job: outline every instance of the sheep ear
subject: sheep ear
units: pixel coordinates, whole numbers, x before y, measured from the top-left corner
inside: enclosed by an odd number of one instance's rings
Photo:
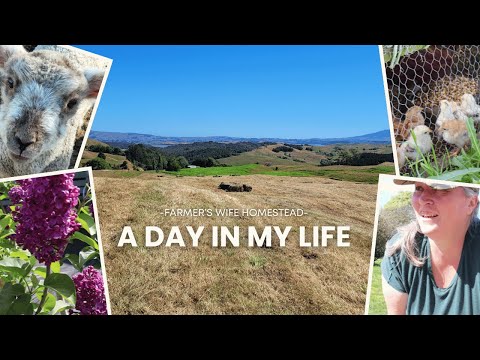
[[[103,81],[104,74],[104,70],[92,69],[87,69],[84,73],[88,83],[88,88],[86,97],[90,97],[95,98],[98,94]]]
[[[17,54],[28,53],[22,45],[0,45],[0,67],[3,67],[4,65],[12,55]]]

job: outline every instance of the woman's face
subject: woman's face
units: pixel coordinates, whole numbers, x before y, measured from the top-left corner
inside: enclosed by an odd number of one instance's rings
[[[458,187],[444,190],[436,190],[423,183],[416,182],[412,202],[421,231],[429,237],[439,234],[448,234],[455,230],[467,227],[470,221],[471,215],[475,208],[478,200],[476,196],[468,197],[465,193],[462,187]]]

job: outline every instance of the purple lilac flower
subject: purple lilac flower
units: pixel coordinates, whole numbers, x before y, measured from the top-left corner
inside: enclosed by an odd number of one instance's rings
[[[48,265],[62,258],[70,236],[81,227],[76,221],[77,215],[75,208],[78,202],[79,188],[73,184],[74,173],[53,176],[22,180],[17,181],[18,186],[13,187],[9,192],[10,199],[16,206],[12,214],[16,224],[16,233],[10,236],[17,244],[28,250],[36,257],[39,262],[43,262]]]
[[[103,280],[101,273],[92,266],[85,267],[82,272],[75,275],[72,278],[74,282],[76,290],[76,309],[83,315],[107,315],[106,299],[105,298]]]
[[[94,213],[93,202],[94,201],[90,202],[89,208],[91,216],[94,217]]]

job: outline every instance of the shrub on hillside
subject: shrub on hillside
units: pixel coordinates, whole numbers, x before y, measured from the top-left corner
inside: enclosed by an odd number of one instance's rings
[[[288,144],[284,144],[285,146],[293,148],[299,150],[303,150],[303,146],[302,145]]]
[[[112,168],[110,164],[105,160],[97,157],[88,161],[86,164],[86,166],[91,166],[93,170],[97,170],[110,169]]]
[[[375,253],[375,260],[384,256],[386,242],[391,239],[396,232],[396,229],[401,226],[410,223],[414,218],[414,212],[410,204],[397,207],[384,208],[380,211],[378,223]]]
[[[279,146],[272,149],[273,152],[292,152],[293,150],[293,148],[292,147],[281,145],[283,146]]]

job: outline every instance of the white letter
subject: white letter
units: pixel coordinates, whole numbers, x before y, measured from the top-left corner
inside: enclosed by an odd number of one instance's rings
[[[218,247],[218,227],[216,226],[212,226],[212,246],[214,247]]]
[[[189,234],[192,239],[192,246],[194,247],[198,247],[198,242],[199,238],[202,233],[204,229],[204,226],[200,226],[195,234],[194,229],[190,226],[188,226],[186,227]]]
[[[221,226],[220,230],[221,232],[221,240],[220,238],[221,243],[221,247],[226,247],[227,245],[227,237],[235,248],[239,246],[239,226],[234,226],[234,234],[232,235],[229,230],[227,226]]]
[[[185,247],[185,244],[181,233],[178,226],[173,226],[171,229],[171,230],[167,239],[166,245],[164,246],[169,247],[170,247],[172,243],[174,243],[180,245],[181,247]]]
[[[314,226],[313,229],[313,245],[314,247],[318,247],[319,246],[318,231],[318,226]]]
[[[125,226],[123,229],[120,239],[117,246],[119,247],[123,247],[124,244],[129,243],[133,246],[131,247],[137,247],[137,244],[132,230],[130,226]],[[128,239],[127,237],[128,235]]]
[[[258,234],[255,227],[253,226],[249,226],[248,229],[248,246],[251,247],[255,246],[254,243],[255,242],[257,246],[262,247],[266,239],[266,247],[271,247],[271,226],[267,226],[265,227],[260,239],[259,238]]]
[[[311,247],[311,243],[306,242],[305,237],[305,228],[306,227],[302,226],[299,228],[300,246],[301,247]]]
[[[337,233],[337,246],[340,247],[348,247],[350,246],[350,242],[344,242],[341,240],[345,239],[349,239],[349,234],[343,234],[343,230],[350,231],[350,226],[338,226]]]
[[[327,231],[331,230],[334,231],[336,227],[332,226],[322,226],[322,247],[326,247],[327,245],[327,240],[329,239],[333,239],[333,234],[327,234]]]
[[[284,233],[281,232],[280,227],[276,226],[274,226],[274,229],[279,239],[280,243],[280,247],[285,247],[285,242],[288,235],[292,227],[291,226],[287,226],[285,229]]]
[[[158,246],[163,242],[164,236],[162,229],[155,226],[146,226],[145,246],[148,247],[154,247]],[[157,233],[158,237],[157,241],[152,242],[151,237],[153,231]]]

